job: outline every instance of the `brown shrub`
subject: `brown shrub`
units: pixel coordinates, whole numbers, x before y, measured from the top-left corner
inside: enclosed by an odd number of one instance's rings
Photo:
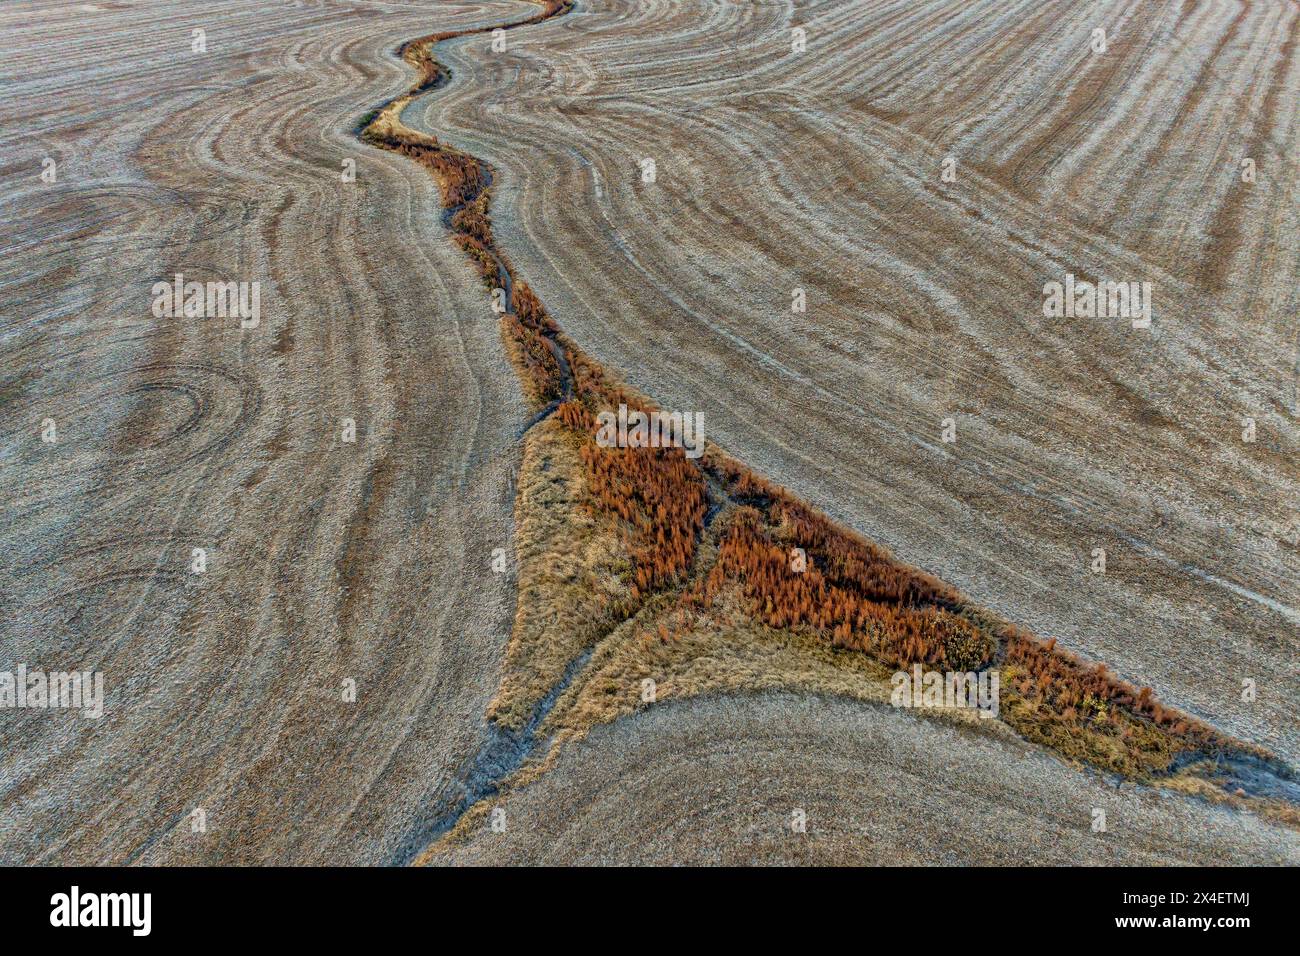
[[[563,393],[563,378],[557,359],[541,333],[523,324],[516,315],[507,313],[501,317],[505,333],[516,343],[519,372],[530,385],[537,400],[543,404],[559,399]]]
[[[582,449],[588,484],[601,509],[620,518],[628,532],[629,551],[636,567],[634,597],[642,596],[678,580],[691,566],[708,505],[707,488],[702,475],[680,448],[601,448],[587,430],[588,438]]]
[[[825,635],[835,646],[862,651],[896,667],[913,663],[946,664],[956,669],[974,669],[988,665],[996,649],[995,641],[967,620],[939,607],[916,607],[897,600],[882,602],[876,581],[904,576],[897,567],[879,569],[876,575],[863,570],[856,579],[847,576],[833,581],[811,560],[802,572],[793,566],[791,547],[774,542],[755,507],[741,506],[723,536],[718,561],[704,581],[698,598],[706,605],[728,580],[739,580],[754,613],[764,624],[775,628],[812,629]],[[800,547],[814,545],[812,538],[797,538]],[[893,588],[894,594],[912,594],[910,588]],[[843,542],[844,548],[853,548],[854,542]]]
[[[1045,642],[1012,628],[1004,643],[1004,661],[1015,668],[1016,677],[1013,690],[1028,699],[1037,701],[1058,714],[1073,713],[1079,721],[1117,720],[1123,713],[1152,722],[1156,726],[1200,746],[1214,747],[1223,742],[1216,731],[1199,721],[1158,703],[1150,687],[1137,688],[1113,675],[1105,665],[1088,663],[1055,646],[1055,641]]]

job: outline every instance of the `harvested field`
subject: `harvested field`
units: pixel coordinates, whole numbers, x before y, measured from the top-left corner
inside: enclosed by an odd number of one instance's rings
[[[664,407],[702,410],[712,440],[845,525],[866,534],[1012,620],[1151,685],[1159,693],[1295,760],[1300,757],[1296,639],[1300,617],[1300,556],[1293,538],[1300,492],[1297,386],[1297,113],[1300,75],[1295,4],[1104,2],[799,4],[691,3],[649,5],[630,17],[624,4],[594,0],[574,15],[528,29],[498,56],[465,38],[439,47],[458,82],[406,109],[406,115],[497,169],[493,223],[500,244],[575,342]],[[1154,282],[1157,299],[1153,329],[1141,334],[1121,321],[1043,320],[1041,289],[1068,273]],[[1273,688],[1248,707],[1238,699],[1242,677]],[[1244,156],[1272,171],[1247,187],[1237,173]],[[1087,44],[1094,25],[1109,29],[1108,54],[1093,57]],[[808,53],[786,56],[794,24],[807,25]],[[637,163],[656,157],[657,183],[641,184]],[[1107,574],[1088,573],[1093,548],[1107,550]],[[804,288],[809,311],[791,314],[791,289]],[[1258,442],[1241,443],[1243,417],[1256,419]],[[945,157],[957,158],[957,184],[940,179]],[[940,441],[945,418],[957,420],[956,446]]]
[[[111,687],[101,721],[35,712],[0,715],[10,761],[1,780],[14,862],[955,862],[943,836],[953,826],[969,863],[1294,863],[1300,850],[1296,728],[1297,496],[1295,135],[1295,5],[1105,3],[627,3],[548,0],[279,20],[241,4],[214,6],[184,103],[155,102],[159,60],[120,51],[134,27],[126,4],[99,35],[113,66],[74,89],[29,67],[3,121],[28,160],[7,214],[30,239],[5,266],[23,312],[6,337],[3,391],[12,529],[6,536],[4,649],[16,662],[103,671]],[[177,274],[262,283],[265,321],[159,318],[154,281]],[[1045,284],[1066,279],[1139,283],[1151,317],[1045,317]],[[610,447],[603,418],[616,408],[708,422],[708,449]],[[990,712],[920,705],[921,668],[1002,680]],[[14,32],[16,49],[74,41],[80,23],[51,7],[49,25]],[[22,135],[21,96],[50,104],[42,137]],[[919,711],[900,714],[890,684],[914,670]],[[56,183],[35,177],[50,140],[68,152]],[[1118,820],[1110,836],[1089,829],[1099,805]],[[78,148],[102,178],[76,180]],[[819,828],[790,831],[791,806]]]
[[[5,511],[0,549],[0,667],[103,670],[106,702],[101,720],[34,710],[0,711],[0,858],[3,862],[292,863],[393,861],[423,813],[445,801],[459,767],[475,751],[513,610],[512,579],[489,572],[492,549],[511,546],[515,433],[526,412],[476,276],[458,249],[436,236],[441,201],[423,169],[356,141],[357,119],[410,81],[393,49],[428,24],[428,7],[273,7],[252,1],[206,4],[102,4],[94,14],[63,3],[7,4],[0,12],[5,237],[0,480]],[[261,280],[261,326],[244,332],[228,319],[159,320],[150,313],[152,283],[179,271],[198,279]],[[508,16],[515,4],[436,5],[438,18],[452,25]],[[190,55],[191,29],[205,28],[208,54]],[[207,572],[190,574],[193,547],[206,549]],[[39,180],[45,156],[58,161],[57,183]],[[41,421],[56,420],[58,443],[41,443]],[[207,833],[191,833],[192,809],[206,809]],[[356,182],[341,182],[342,159],[355,160]],[[343,443],[344,418],[356,420],[356,443]],[[344,680],[356,681],[356,703],[342,702]]]
[[[884,708],[860,707],[847,701],[778,695],[721,697],[664,706],[601,729],[564,751],[551,773],[502,801],[506,829],[452,849],[441,859],[448,864],[610,864],[967,865],[978,862],[994,865],[1297,865],[1296,843],[1276,840],[1278,831],[1253,818],[1141,788],[1116,789],[1016,744],[958,732]],[[1105,809],[1115,831],[1098,835],[1089,829],[1092,808]],[[806,832],[794,834],[790,824],[796,808],[806,814]]]

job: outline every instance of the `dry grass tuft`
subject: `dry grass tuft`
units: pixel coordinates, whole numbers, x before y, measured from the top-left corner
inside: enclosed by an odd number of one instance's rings
[[[516,549],[520,569],[516,616],[507,650],[501,687],[488,710],[489,718],[514,729],[524,726],[539,701],[558,683],[570,661],[614,628],[631,612],[633,567],[624,552],[615,521],[584,505],[591,499],[585,484],[578,437],[553,417],[536,426],[526,438],[516,504]]]

